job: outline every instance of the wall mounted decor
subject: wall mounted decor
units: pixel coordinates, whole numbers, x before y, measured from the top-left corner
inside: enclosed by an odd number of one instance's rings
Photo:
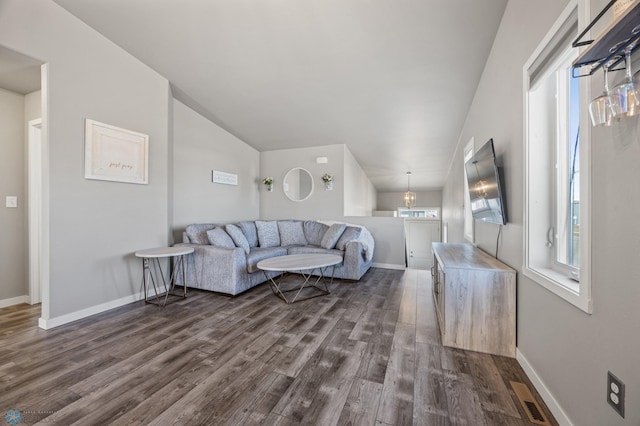
[[[85,178],[129,183],[148,184],[148,135],[86,119],[85,128]]]
[[[215,183],[230,185],[238,185],[238,175],[236,174],[228,173],[220,171],[212,170],[212,182]]]
[[[267,177],[263,179],[263,183],[267,189],[268,192],[273,192],[273,182],[274,182],[272,177]]]
[[[299,202],[308,199],[312,194],[314,187],[313,177],[309,171],[300,167],[296,167],[288,171],[283,181],[283,190],[286,196],[292,201]]]
[[[325,187],[325,190],[330,191],[333,189],[333,177],[331,174],[327,173],[325,173],[322,177]]]

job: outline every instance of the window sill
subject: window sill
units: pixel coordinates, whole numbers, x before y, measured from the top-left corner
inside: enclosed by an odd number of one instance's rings
[[[587,295],[581,294],[580,289],[585,283],[579,283],[571,279],[565,275],[557,271],[550,268],[532,268],[524,266],[523,271],[523,275],[527,277],[556,295],[580,309],[586,313],[592,314],[592,301]]]

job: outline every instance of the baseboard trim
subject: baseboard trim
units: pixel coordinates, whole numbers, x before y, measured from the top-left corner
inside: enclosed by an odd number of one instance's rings
[[[29,303],[30,299],[28,295],[23,295],[25,296],[20,296],[7,299],[0,300],[0,308],[3,308],[16,305],[25,303]]]
[[[98,305],[87,308],[74,312],[49,319],[39,318],[38,324],[40,328],[47,330],[79,320],[84,318],[110,310],[122,306],[144,299],[144,292],[138,292],[138,293],[115,300]]]
[[[516,348],[516,359],[527,375],[536,389],[555,418],[559,425],[564,426],[573,426],[573,424],[568,417],[562,408],[541,379],[523,354]]]
[[[380,263],[372,263],[372,267],[387,269],[401,270],[405,270],[406,269],[405,265],[392,264]]]

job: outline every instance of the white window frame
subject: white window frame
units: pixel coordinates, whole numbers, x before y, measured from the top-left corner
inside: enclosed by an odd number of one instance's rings
[[[465,146],[463,153],[463,166],[464,188],[463,201],[464,199],[464,239],[474,244],[474,221],[472,213],[471,206],[466,169],[465,164],[475,154],[474,143],[474,139],[473,136]]]
[[[410,218],[414,219],[433,220],[441,220],[441,207],[411,207],[413,208],[398,207],[397,209],[398,217]],[[427,215],[431,212],[435,217]]]
[[[570,171],[565,167],[558,167],[559,164],[569,164],[569,146],[556,146],[555,153],[556,170],[554,187],[555,191],[553,195],[556,204],[555,215],[553,219],[555,235],[555,243],[552,248],[553,268],[562,274],[579,278],[580,269],[569,265],[567,249],[571,231],[568,218],[570,205],[566,202],[569,198],[569,189],[567,185]],[[567,125],[569,121],[568,113],[569,87],[568,75],[557,79],[558,92],[563,92],[565,96],[557,96],[556,101],[558,114],[562,116],[557,125],[557,139],[573,141],[569,140],[570,130]],[[573,57],[578,55],[574,48],[572,51],[559,58],[555,63],[571,63]]]
[[[540,229],[534,229],[530,219],[536,214],[535,192],[541,186],[535,184],[540,175],[540,170],[532,170],[530,161],[539,147],[532,141],[530,133],[534,130],[530,124],[531,115],[530,104],[531,76],[542,69],[556,46],[553,46],[578,16],[580,29],[589,19],[587,7],[578,7],[577,0],[571,0],[558,19],[525,64],[523,70],[524,120],[524,138],[525,142],[524,159],[525,170],[524,189],[524,244],[523,275],[585,312],[591,314],[593,309],[591,293],[590,202],[591,175],[590,160],[590,124],[588,120],[587,100],[591,98],[587,78],[580,82],[580,240],[580,271],[579,282],[571,279],[569,274],[559,268],[555,268],[555,252],[553,260],[544,266],[534,260],[535,253],[539,253],[539,247],[546,242],[546,236],[541,235]],[[556,199],[557,194],[549,194]]]

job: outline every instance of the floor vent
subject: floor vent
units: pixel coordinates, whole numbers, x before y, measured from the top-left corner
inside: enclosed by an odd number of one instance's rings
[[[550,424],[544,415],[541,408],[531,393],[528,387],[523,383],[510,381],[510,383],[531,423],[541,425],[550,426]]]

